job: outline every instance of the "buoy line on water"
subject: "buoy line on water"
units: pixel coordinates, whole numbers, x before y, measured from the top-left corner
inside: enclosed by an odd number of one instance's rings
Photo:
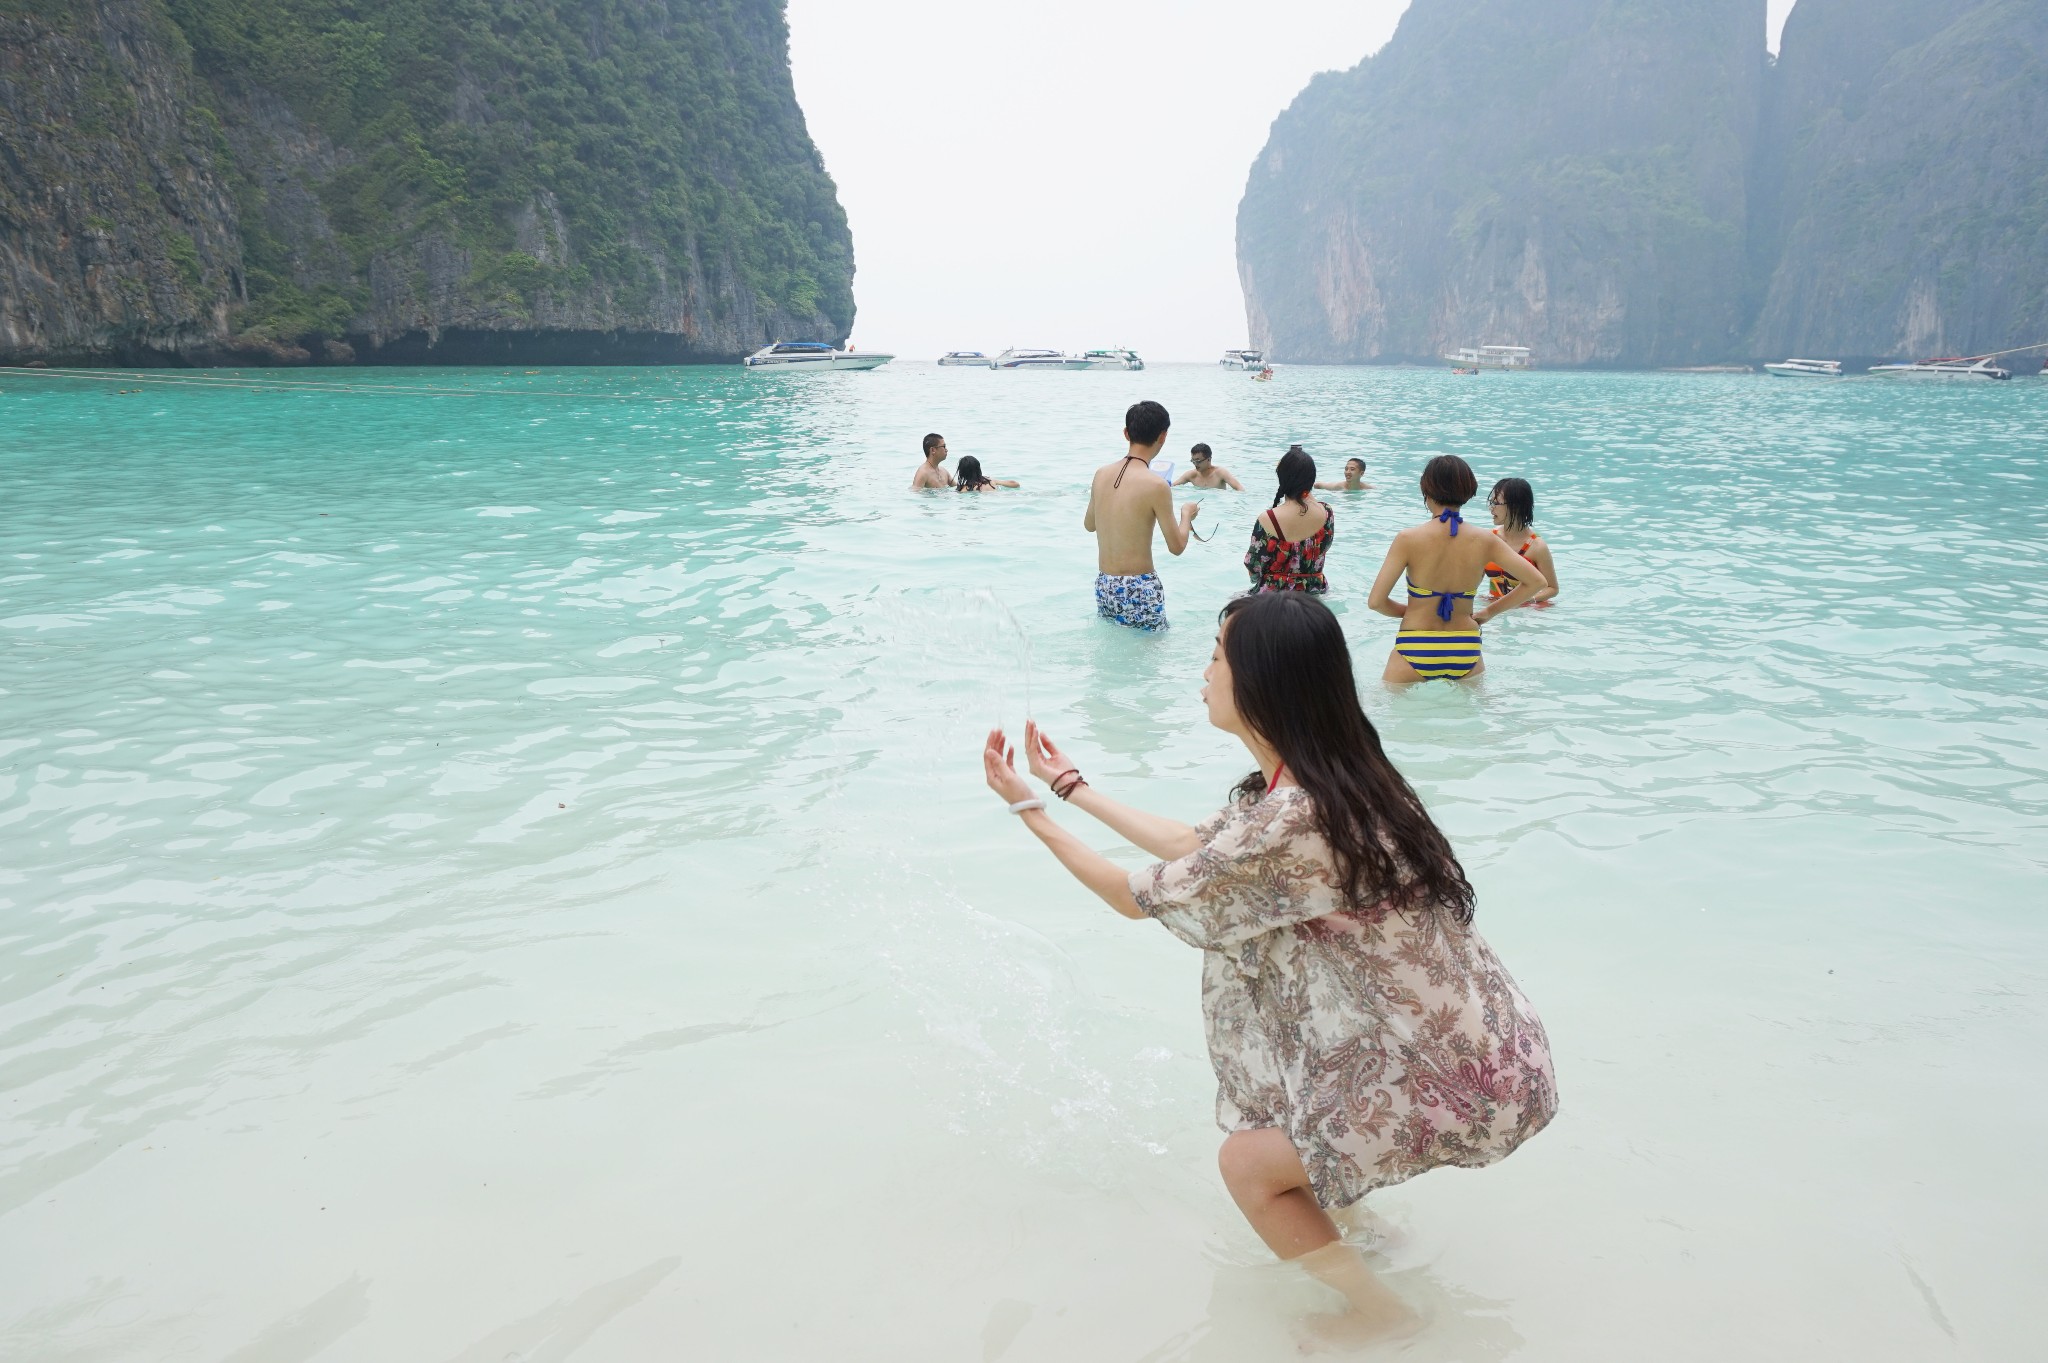
[[[538,397],[588,401],[671,402],[686,400],[675,396],[490,388],[452,387],[437,385],[279,380],[216,376],[192,372],[179,375],[14,366],[0,366],[0,377],[57,378],[108,383],[139,384],[221,390],[396,394],[471,397]]]

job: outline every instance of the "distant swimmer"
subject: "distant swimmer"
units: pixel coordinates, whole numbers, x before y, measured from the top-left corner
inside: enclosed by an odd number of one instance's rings
[[[1174,557],[1183,554],[1200,503],[1188,502],[1175,515],[1170,485],[1148,467],[1164,446],[1170,427],[1170,416],[1162,404],[1149,400],[1136,403],[1127,410],[1124,434],[1129,446],[1126,456],[1095,471],[1083,526],[1098,537],[1097,614],[1131,628],[1153,631],[1166,629],[1163,585],[1154,570],[1151,536],[1156,525]]]
[[[1355,492],[1373,489],[1373,485],[1363,481],[1366,468],[1364,460],[1354,457],[1346,460],[1343,481],[1315,483],[1316,489],[1324,490]]]
[[[994,491],[1000,489],[1015,489],[1021,485],[1017,480],[994,479],[984,475],[978,458],[972,455],[962,457],[959,463],[958,481],[956,491],[961,493]]]
[[[924,461],[913,476],[911,490],[950,488],[954,486],[954,477],[941,466],[949,455],[945,439],[939,433],[931,433],[923,438]]]
[[[1534,530],[1533,489],[1528,481],[1518,478],[1502,478],[1491,489],[1488,505],[1499,537],[1538,569],[1548,582],[1524,604],[1533,607],[1548,607],[1560,594],[1551,546]],[[1486,567],[1490,588],[1489,603],[1500,601],[1511,593],[1513,580],[1497,563],[1489,562]]]
[[[1475,678],[1484,671],[1478,625],[1500,613],[1520,606],[1548,583],[1541,571],[1493,534],[1477,531],[1461,536],[1461,509],[1476,492],[1476,479],[1467,463],[1455,455],[1434,457],[1423,471],[1419,486],[1432,519],[1397,534],[1371,590],[1369,605],[1374,611],[1403,620],[1382,678],[1389,683]],[[1490,561],[1518,585],[1475,614],[1471,604]],[[1394,603],[1390,594],[1404,571],[1408,574],[1406,602]]]
[[[1297,444],[1284,453],[1276,468],[1278,488],[1271,510],[1261,513],[1252,527],[1251,543],[1244,560],[1255,593],[1298,591],[1320,594],[1329,590],[1322,566],[1334,536],[1334,512],[1312,496],[1316,471],[1313,459]]]
[[[1242,484],[1229,471],[1214,464],[1212,448],[1206,443],[1198,443],[1192,446],[1190,453],[1192,468],[1175,479],[1175,486],[1193,486],[1198,488],[1244,490]]]
[[[1475,925],[1476,894],[1451,841],[1394,763],[1361,706],[1350,651],[1337,617],[1316,598],[1288,593],[1234,598],[1226,607],[1201,693],[1209,724],[1236,739],[1253,764],[1219,812],[1194,826],[1125,805],[1100,792],[1042,730],[1027,722],[1022,744],[1032,776],[1115,837],[1080,837],[1052,816],[1021,773],[1004,732],[989,731],[981,754],[987,786],[1083,887],[1127,920],[1153,921],[1200,956],[1201,1007],[1216,1089],[1220,1176],[1235,1204],[1270,1251],[1341,1294],[1348,1309],[1309,1322],[1322,1345],[1347,1349],[1416,1332],[1424,1320],[1341,1234],[1330,1213],[1439,1167],[1480,1168],[1510,1158],[1554,1119],[1560,1103],[1550,1044],[1537,1010]],[[1141,848],[1152,863],[1130,871],[1095,849],[1118,840]]]

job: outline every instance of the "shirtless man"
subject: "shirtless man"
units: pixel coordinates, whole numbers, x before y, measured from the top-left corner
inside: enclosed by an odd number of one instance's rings
[[[947,444],[939,433],[930,433],[923,438],[924,461],[913,476],[911,490],[952,488],[955,481],[951,473],[941,467],[948,455]]]
[[[1163,405],[1147,400],[1128,408],[1124,433],[1129,447],[1126,456],[1095,471],[1083,527],[1098,536],[1098,576],[1096,584],[1097,614],[1123,625],[1147,631],[1165,630],[1164,593],[1152,561],[1152,533],[1156,524],[1171,555],[1183,554],[1189,539],[1189,528],[1200,506],[1190,501],[1174,514],[1171,487],[1148,467],[1164,446],[1171,420]]]
[[[1191,447],[1192,469],[1175,479],[1175,486],[1190,485],[1200,488],[1226,488],[1240,491],[1244,490],[1242,484],[1227,470],[1214,465],[1211,447],[1205,443],[1198,443]]]
[[[1353,457],[1345,461],[1343,481],[1330,481],[1318,482],[1314,485],[1320,490],[1364,491],[1373,489],[1373,485],[1363,481],[1366,468],[1363,459]]]

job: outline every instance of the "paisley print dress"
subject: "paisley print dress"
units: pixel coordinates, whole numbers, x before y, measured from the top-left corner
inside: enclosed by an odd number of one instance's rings
[[[1256,520],[1244,563],[1252,582],[1250,593],[1297,591],[1321,594],[1328,590],[1323,563],[1334,537],[1334,512],[1325,505],[1326,523],[1314,533],[1299,540],[1286,540],[1279,535],[1277,517],[1269,530],[1268,521],[1272,513],[1264,513]]]
[[[1482,1167],[1506,1156],[1550,1121],[1558,1104],[1548,1043],[1537,1013],[1480,935],[1437,910],[1344,909],[1329,848],[1315,827],[1307,792],[1291,786],[1221,812],[1196,828],[1203,845],[1190,855],[1133,873],[1129,884],[1139,907],[1177,937],[1203,950],[1202,992],[1209,1050],[1219,1085],[1216,1118],[1225,1131],[1272,1127],[1284,1129],[1304,1163],[1318,1204],[1333,1209],[1440,1165]]]

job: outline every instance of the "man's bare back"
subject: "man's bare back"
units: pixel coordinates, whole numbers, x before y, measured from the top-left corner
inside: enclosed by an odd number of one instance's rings
[[[1178,556],[1187,548],[1188,528],[1198,509],[1198,503],[1186,503],[1176,517],[1169,485],[1149,468],[1149,461],[1159,453],[1168,435],[1163,425],[1154,438],[1141,443],[1127,427],[1128,455],[1096,470],[1084,527],[1098,536],[1098,571],[1119,577],[1153,573],[1152,532],[1157,525],[1171,554]],[[1133,421],[1139,408],[1158,404],[1138,404],[1126,418]],[[1150,429],[1139,429],[1137,436],[1151,435]]]

